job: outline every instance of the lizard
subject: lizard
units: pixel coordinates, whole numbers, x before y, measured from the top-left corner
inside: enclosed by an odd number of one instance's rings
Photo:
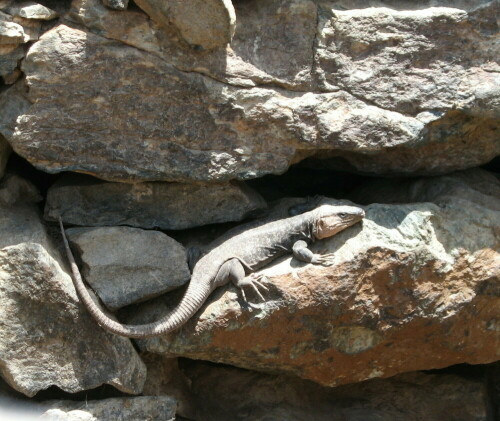
[[[132,325],[122,324],[106,314],[93,300],[83,281],[66,236],[61,217],[59,223],[68,260],[70,264],[74,286],[83,304],[101,327],[118,335],[131,338],[145,338],[163,335],[177,329],[187,322],[201,307],[215,289],[231,282],[239,289],[245,302],[249,303],[244,290],[250,288],[263,300],[265,300],[258,288],[267,291],[261,276],[256,276],[255,272],[273,260],[291,252],[295,258],[303,262],[328,266],[333,262],[333,253],[322,255],[315,254],[308,247],[308,243],[328,238],[362,220],[365,215],[364,210],[356,206],[321,204],[316,208],[294,216],[280,219],[268,219],[243,225],[228,232],[215,241],[211,250],[196,262],[189,284],[181,300],[174,308],[158,321],[141,325]]]

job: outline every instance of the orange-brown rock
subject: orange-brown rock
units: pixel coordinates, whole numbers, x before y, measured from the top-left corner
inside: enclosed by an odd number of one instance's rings
[[[388,377],[402,372],[443,367],[464,362],[473,364],[490,362],[500,359],[500,200],[498,180],[483,172],[473,172],[463,175],[436,178],[428,182],[441,187],[442,194],[435,195],[432,203],[394,204],[372,204],[365,208],[367,214],[362,226],[357,225],[330,239],[314,245],[317,252],[336,252],[336,262],[329,268],[307,265],[286,258],[261,271],[269,280],[269,291],[258,309],[248,308],[232,286],[216,291],[199,313],[180,330],[164,337],[140,341],[140,347],[150,352],[215,361],[258,370],[290,373],[330,386],[355,382],[377,377]],[[156,319],[168,310],[165,300],[158,300],[144,306],[131,320],[142,322]],[[472,177],[478,181],[478,189],[464,181]],[[454,183],[455,190],[446,187]]]

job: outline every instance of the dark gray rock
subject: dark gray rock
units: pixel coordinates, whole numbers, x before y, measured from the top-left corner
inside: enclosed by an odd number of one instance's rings
[[[223,367],[201,363],[187,364],[185,371],[191,383],[197,413],[193,418],[200,421],[338,421],[418,421],[422,420],[433,421],[489,421],[487,404],[488,392],[483,381],[465,379],[456,375],[412,373],[397,376],[383,380],[378,379],[336,388],[325,388],[313,383],[286,376],[269,375],[228,367]]]
[[[239,182],[212,184],[200,183],[196,184],[156,182],[132,184],[104,182],[90,177],[80,176],[64,176],[49,189],[44,216],[48,220],[56,220],[59,214],[66,223],[84,226],[103,226],[126,225],[144,228],[181,229],[215,223],[240,220],[252,213],[264,209],[266,204],[258,193]]]
[[[3,136],[0,135],[0,179],[3,177],[5,168],[9,157],[11,152],[11,148],[10,146]]]
[[[29,192],[27,197],[21,193],[26,191],[26,185],[12,181],[4,184],[3,188],[20,188],[19,192],[4,193],[0,186],[0,198],[9,198],[9,206],[0,204],[0,320],[0,374],[10,386],[28,396],[32,396],[39,391],[54,385],[68,392],[77,392],[108,383],[125,392],[140,393],[145,379],[145,368],[130,341],[105,332],[99,328],[78,299],[69,275],[57,248],[47,233],[40,219],[36,205],[27,203],[30,194],[37,201],[37,196]]]
[[[186,252],[183,246],[173,239],[158,231],[147,231],[136,228],[126,227],[105,227],[101,228],[72,228],[67,230],[67,235],[71,244],[76,247],[83,266],[82,274],[86,280],[108,308],[113,311],[126,305],[162,294],[185,284],[190,278]]]

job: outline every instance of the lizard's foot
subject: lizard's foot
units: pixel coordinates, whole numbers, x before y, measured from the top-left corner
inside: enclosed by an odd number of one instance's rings
[[[335,262],[335,254],[333,253],[327,253],[329,254],[319,255],[315,255],[312,260],[311,263],[320,265],[325,266],[330,266],[334,264]]]
[[[258,275],[252,274],[251,275],[235,283],[240,290],[242,294],[244,301],[251,307],[256,307],[250,303],[246,296],[245,291],[245,287],[250,286],[253,290],[260,298],[264,303],[265,299],[259,290],[260,288],[267,292],[268,288],[263,283],[268,281],[266,277],[262,274]]]

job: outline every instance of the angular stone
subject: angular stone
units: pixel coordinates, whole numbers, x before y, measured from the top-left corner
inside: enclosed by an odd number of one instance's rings
[[[26,49],[23,45],[7,45],[0,47],[0,76],[9,79],[16,70],[19,64],[21,59],[24,57]],[[1,103],[5,101],[3,98],[8,95],[4,92],[0,98]],[[3,119],[0,123],[0,125],[4,125]]]
[[[86,280],[108,308],[113,311],[132,303],[150,298],[172,290],[186,283],[190,278],[190,272],[187,263],[186,251],[181,244],[161,232],[144,230],[128,227],[107,227],[103,228],[71,228],[67,230],[68,239],[77,250],[83,266],[82,274]]]
[[[393,421],[399,420],[412,421],[424,420],[429,421],[455,420],[460,421],[485,421],[489,419],[487,403],[488,393],[485,383],[479,380],[469,380],[456,375],[438,374],[409,373],[382,380],[378,379],[335,388],[326,388],[313,383],[292,377],[271,375],[233,368],[194,362],[186,365],[185,371],[191,383],[195,403],[196,415],[192,418],[201,421],[227,421],[231,420],[246,421],[303,420],[326,421],[358,421],[362,420]]]
[[[164,183],[160,182],[131,184],[106,182],[85,176],[66,176],[57,181],[49,190],[45,210],[45,219],[56,220],[60,214],[64,222],[77,225],[90,226],[125,225],[144,228],[183,229],[208,224],[240,220],[266,207],[266,203],[258,193],[241,183],[236,182],[213,184]]]
[[[103,4],[108,7],[117,10],[126,10],[128,6],[128,0],[103,0]]]
[[[145,368],[130,341],[102,331],[80,304],[59,252],[48,235],[40,219],[36,205],[26,203],[27,197],[21,193],[27,188],[22,183],[8,182],[0,190],[0,198],[10,197],[10,206],[0,204],[0,320],[0,374],[10,386],[28,396],[32,396],[39,391],[54,385],[68,392],[75,392],[94,388],[106,382],[127,393],[140,393],[145,379]],[[17,188],[21,191],[4,194],[3,188]]]
[[[143,350],[166,355],[202,359],[254,369],[286,372],[330,386],[356,382],[376,377],[388,377],[402,372],[443,367],[459,363],[487,363],[500,359],[498,322],[500,249],[499,244],[500,198],[498,194],[500,181],[492,177],[457,190],[448,192],[450,176],[426,180],[437,186],[435,195],[411,196],[417,201],[432,199],[434,203],[372,204],[367,207],[364,221],[327,240],[317,242],[312,248],[320,254],[335,252],[335,262],[326,268],[296,262],[289,256],[273,263],[259,273],[269,278],[269,290],[259,308],[252,311],[244,305],[236,289],[230,285],[215,292],[196,315],[178,331],[161,337],[137,341]],[[127,318],[127,322],[136,324],[158,320],[176,303],[172,300],[152,300]],[[409,188],[418,193],[418,181]],[[472,177],[468,174],[457,178]],[[260,301],[255,295],[251,300]]]
[[[21,18],[27,19],[42,20],[50,20],[54,19],[58,17],[58,13],[55,11],[38,3],[31,1],[22,1],[20,2],[16,1],[4,10],[8,13],[13,16],[17,16]]]
[[[387,8],[368,8],[348,10],[338,10],[324,7],[319,24],[320,29],[316,54],[318,76],[324,89],[343,89],[366,102],[382,108],[413,116],[423,112],[437,115],[455,110],[476,109],[475,114],[483,117],[485,112],[494,112],[499,118],[498,109],[480,106],[476,92],[489,84],[489,93],[498,99],[500,79],[495,58],[500,52],[496,39],[499,30],[495,17],[500,11],[498,2],[483,3],[475,1],[476,7],[471,6],[469,12],[455,8],[435,7],[419,10],[395,10]]]
[[[174,25],[184,40],[189,44],[195,47],[200,47],[204,49],[212,49],[217,47],[224,46],[231,42],[234,33],[236,22],[236,15],[231,0],[193,0],[189,2],[181,0],[136,0],[136,4],[140,7],[150,16],[152,20],[163,26],[167,26]]]
[[[143,395],[150,396],[172,396],[178,401],[177,414],[188,419],[196,419],[195,403],[190,389],[191,383],[184,373],[179,367],[178,358],[167,358],[154,354],[144,353],[140,355],[147,367],[147,376],[143,391]]]
[[[46,172],[80,171],[110,180],[128,181],[149,180],[223,180],[249,178],[285,171],[291,163],[313,155],[341,157],[359,170],[383,173],[438,173],[477,165],[488,161],[499,153],[498,124],[485,110],[492,105],[496,73],[486,71],[487,81],[476,78],[473,86],[483,86],[480,103],[474,100],[462,103],[462,110],[430,111],[411,116],[371,105],[342,90],[328,93],[292,92],[277,88],[261,88],[243,89],[217,82],[192,71],[179,71],[156,53],[150,53],[79,30],[60,25],[48,32],[31,48],[23,66],[29,87],[29,97],[33,105],[18,118],[14,135],[8,138],[16,152]],[[473,112],[474,107],[482,107],[483,115]],[[107,75],[96,80],[94,74]],[[149,39],[138,35],[134,39]]]
[[[25,85],[20,81],[6,89],[0,97],[0,134],[6,138],[10,138],[15,130],[17,117],[26,111],[31,104],[26,97],[27,89]],[[24,55],[24,50],[22,46],[19,49],[21,57]],[[13,65],[17,67],[17,60]],[[2,59],[0,54],[0,64]]]
[[[177,403],[175,399],[168,396],[159,396],[157,397],[145,396],[140,397],[124,398],[113,398],[91,401],[54,401],[50,403],[50,408],[44,414],[39,417],[39,420],[52,421],[129,421],[150,420],[175,421]]]
[[[16,174],[7,174],[5,178],[0,183],[0,206],[12,206],[22,204],[30,204],[40,202],[42,197],[34,185],[30,182]]]
[[[14,22],[0,20],[0,45],[14,45],[19,44],[25,42],[24,40],[25,34],[22,26]]]

